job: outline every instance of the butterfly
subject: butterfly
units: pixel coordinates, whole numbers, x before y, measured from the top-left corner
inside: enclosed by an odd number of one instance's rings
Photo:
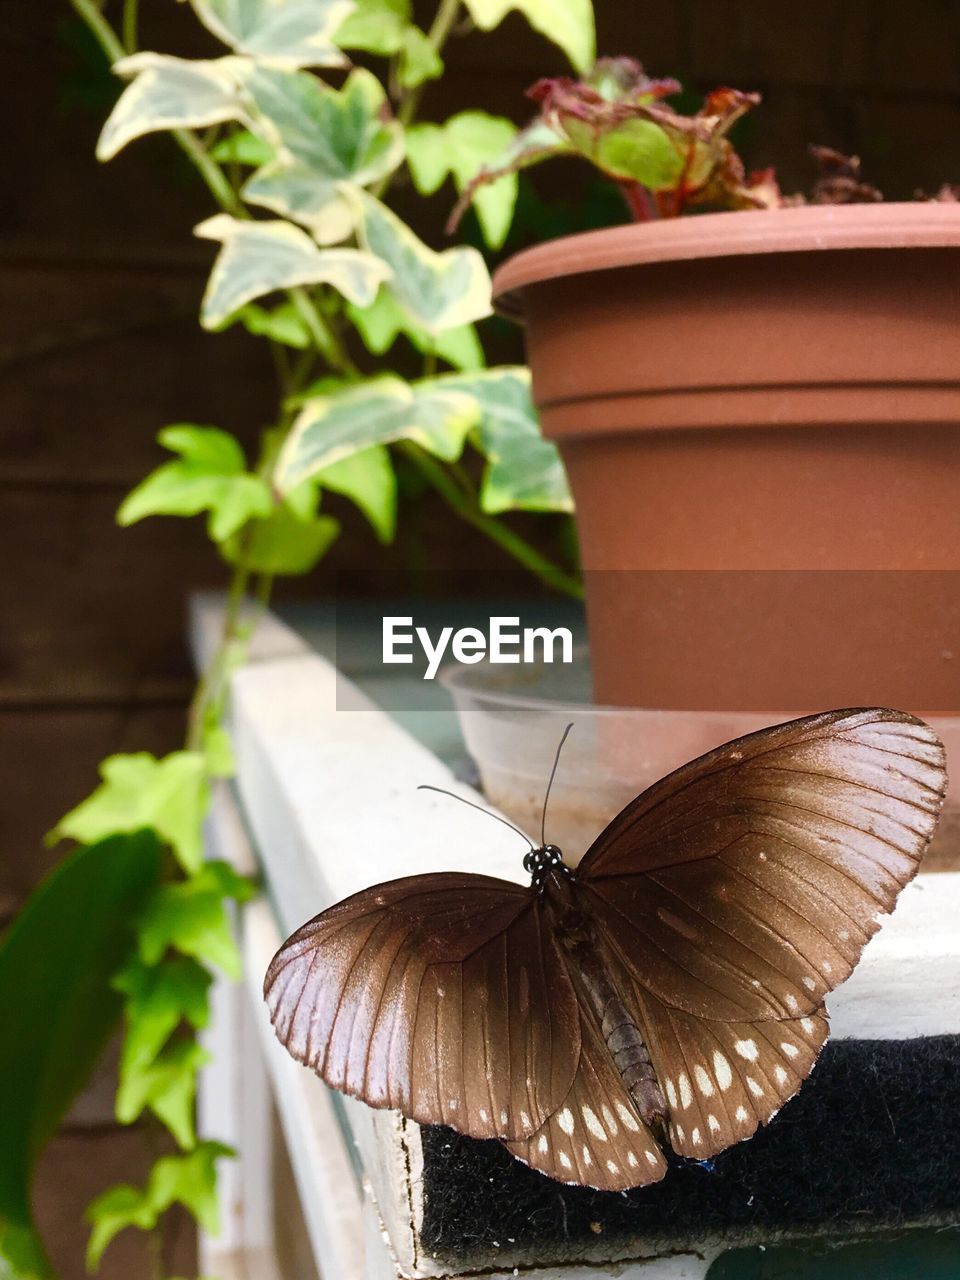
[[[767,1124],[810,1074],[829,1032],[824,997],[851,974],[863,948],[912,876],[936,826],[946,787],[944,747],[924,722],[894,710],[831,711],[771,727],[727,744],[682,767],[637,796],[602,831],[574,871],[554,844],[532,844],[523,861],[531,882],[521,885],[478,874],[437,872],[378,884],[334,905],[298,929],[280,948],[266,975],[264,993],[276,1034],[290,1053],[333,1087],[376,1107],[394,1108],[421,1124],[446,1125],[478,1139],[497,1138],[520,1160],[554,1180],[616,1191],[657,1182],[668,1170],[667,1151],[705,1161]]]

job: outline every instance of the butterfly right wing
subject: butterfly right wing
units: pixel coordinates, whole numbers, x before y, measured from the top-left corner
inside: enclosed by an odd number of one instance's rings
[[[585,1003],[581,1003],[581,1049],[579,1066],[572,1085],[563,1102],[538,1131],[525,1139],[505,1143],[511,1155],[556,1181],[612,1191],[619,1191],[660,1181],[666,1175],[668,1164],[652,1132],[641,1120],[625,1088],[596,1023]]]
[[[543,918],[540,901],[530,889],[489,877],[453,872],[405,878],[370,888],[330,908],[297,930],[278,951],[267,972],[264,994],[277,1035],[289,1052],[332,1086],[375,1107],[392,1107],[420,1123],[445,1124],[476,1138],[519,1138],[538,1129],[567,1095],[581,1054],[577,999],[551,929]]]

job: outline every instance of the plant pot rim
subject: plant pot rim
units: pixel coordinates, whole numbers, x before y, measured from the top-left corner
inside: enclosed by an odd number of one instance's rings
[[[628,224],[559,238],[519,252],[500,266],[493,276],[493,295],[496,312],[510,319],[524,320],[523,291],[529,286],[560,278],[619,268],[698,259],[826,250],[960,247],[960,202],[918,201],[843,205],[810,205],[776,210],[720,212],[653,222]]]

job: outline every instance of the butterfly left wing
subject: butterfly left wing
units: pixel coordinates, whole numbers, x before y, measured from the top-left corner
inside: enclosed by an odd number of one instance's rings
[[[561,1104],[536,1133],[522,1140],[504,1143],[511,1154],[536,1170],[557,1181],[611,1191],[619,1191],[660,1181],[667,1172],[667,1162],[653,1134],[638,1116],[594,1020],[585,1005],[581,1003],[581,1050],[579,1066],[571,1088]]]
[[[936,825],[946,788],[943,746],[927,724],[897,710],[870,709],[825,713],[765,729],[725,745],[676,771],[641,794],[610,823],[579,864],[577,879],[584,904],[616,947],[635,981],[667,1006],[698,1017],[732,1022],[777,1021],[816,1013],[828,992],[849,976],[863,948],[915,872]]]
[[[405,878],[370,888],[330,908],[295,932],[274,957],[265,978],[264,994],[277,1035],[289,1052],[332,1086],[375,1107],[391,1107],[421,1123],[446,1124],[476,1138],[518,1138],[537,1130],[567,1095],[579,1061],[580,1039],[576,997],[552,931],[542,917],[542,905],[531,889],[481,875],[445,873]]]
[[[706,1159],[753,1135],[757,1128],[770,1122],[785,1102],[794,1096],[813,1069],[830,1030],[824,1008],[801,1018],[734,1023],[699,1019],[667,1006],[640,988],[632,988],[633,1007],[668,1107],[670,1145],[678,1154],[696,1159]]]

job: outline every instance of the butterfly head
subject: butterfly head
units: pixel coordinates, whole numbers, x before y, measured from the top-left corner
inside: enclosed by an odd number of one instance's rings
[[[531,848],[525,856],[523,862],[524,869],[532,876],[534,885],[540,887],[550,873],[554,871],[566,870],[561,849],[553,844],[545,844],[537,848]]]

